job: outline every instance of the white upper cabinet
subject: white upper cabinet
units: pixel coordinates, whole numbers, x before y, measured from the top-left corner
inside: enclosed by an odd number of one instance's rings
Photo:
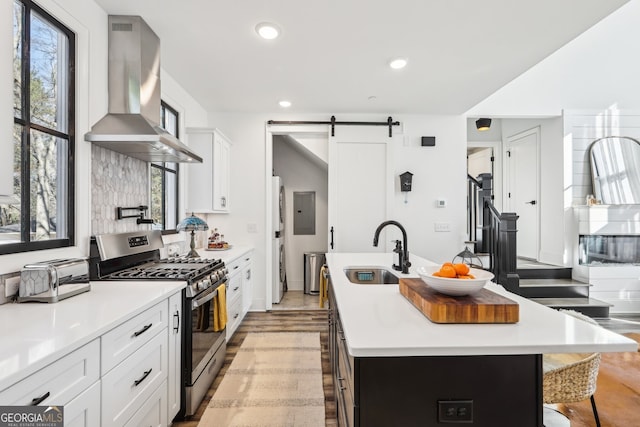
[[[229,193],[230,183],[229,177],[230,171],[230,161],[231,141],[216,128],[187,128],[189,147],[203,158],[203,162],[187,165],[188,182],[187,195],[187,211],[205,213],[211,212],[228,213],[230,208],[230,197]]]

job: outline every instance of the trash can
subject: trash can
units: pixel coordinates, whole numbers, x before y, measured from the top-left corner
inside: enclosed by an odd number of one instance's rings
[[[320,271],[325,262],[325,252],[310,252],[304,254],[304,293],[315,295],[319,294],[320,280]]]

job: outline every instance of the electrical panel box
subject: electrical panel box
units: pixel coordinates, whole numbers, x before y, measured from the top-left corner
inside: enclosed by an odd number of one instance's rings
[[[316,215],[315,200],[315,191],[309,191],[305,192],[293,192],[294,204],[294,235],[315,235],[315,219]]]

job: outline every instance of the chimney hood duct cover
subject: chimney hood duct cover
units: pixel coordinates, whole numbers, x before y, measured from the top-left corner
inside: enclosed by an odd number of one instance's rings
[[[108,85],[109,105],[108,114],[98,121],[85,136],[85,140],[114,151],[149,162],[202,162],[202,158],[192,151],[175,137],[160,127],[161,98],[160,81],[160,42],[158,37],[140,16],[129,16],[109,15]]]

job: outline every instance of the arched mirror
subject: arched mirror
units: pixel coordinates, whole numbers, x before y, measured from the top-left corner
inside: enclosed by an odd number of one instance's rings
[[[605,137],[592,142],[589,151],[594,192],[595,198],[607,205],[630,204],[640,204],[640,142],[630,137]]]

